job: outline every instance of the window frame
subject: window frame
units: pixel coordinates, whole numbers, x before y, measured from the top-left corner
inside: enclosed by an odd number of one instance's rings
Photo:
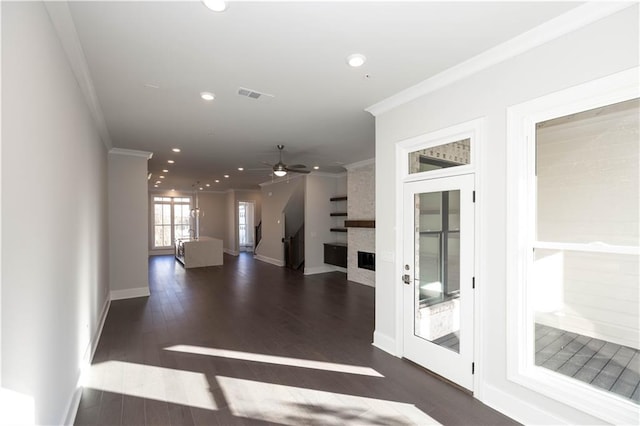
[[[632,424],[638,422],[638,405],[622,397],[581,382],[565,377],[560,374],[535,365],[534,358],[534,316],[531,302],[532,294],[527,284],[533,260],[533,248],[577,249],[581,251],[638,253],[638,248],[621,246],[603,246],[596,244],[551,243],[536,240],[536,186],[535,175],[536,123],[640,97],[638,78],[640,67],[627,70],[507,108],[507,115],[507,216],[507,317],[507,379],[594,416],[615,424]]]
[[[157,194],[151,194],[150,199],[151,209],[150,207],[151,219],[151,250],[163,250],[172,249],[175,244],[175,205],[188,205],[190,211],[192,208],[194,198],[189,195],[177,195],[173,196]],[[155,207],[157,204],[162,205],[170,205],[170,218],[171,244],[167,246],[155,246],[155,231],[156,227],[155,218]],[[188,199],[188,202],[176,202],[176,199]],[[169,199],[171,201],[156,201],[156,198]]]

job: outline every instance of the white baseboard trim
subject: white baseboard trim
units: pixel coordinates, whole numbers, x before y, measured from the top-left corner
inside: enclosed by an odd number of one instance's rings
[[[166,255],[171,255],[175,254],[175,250],[173,249],[156,249],[154,250],[149,250],[148,254],[149,256]]]
[[[546,424],[551,425],[572,424],[572,422],[542,409],[523,400],[515,397],[511,394],[499,389],[494,386],[484,383],[483,388],[483,403],[505,415],[523,424]]]
[[[396,356],[400,356],[396,352],[396,344],[395,339],[388,336],[377,331],[374,331],[373,340],[372,345],[390,354]]]
[[[276,259],[261,255],[255,253],[254,258],[260,261],[282,267],[284,266],[284,261]]]
[[[325,273],[338,271],[339,272],[347,272],[344,269],[336,266],[328,265],[321,265],[323,266],[313,267],[305,267],[304,270],[304,275],[311,275]]]
[[[121,290],[112,290],[110,294],[110,300],[116,300],[127,299],[141,297],[150,296],[150,292],[148,286],[143,287]]]
[[[62,424],[67,425],[72,425],[74,424],[82,394],[84,377],[83,376],[87,371],[90,366],[99,342],[110,306],[111,300],[107,297],[103,306],[98,325],[86,349],[84,354],[75,389],[70,399]]]
[[[227,248],[224,248],[223,251],[225,253],[234,256],[239,256],[239,252],[237,251],[232,250]]]
[[[82,379],[80,376],[77,382],[76,387],[73,393],[66,413],[62,424],[72,426],[70,425],[74,425],[77,412],[81,398],[83,388],[81,384]]]

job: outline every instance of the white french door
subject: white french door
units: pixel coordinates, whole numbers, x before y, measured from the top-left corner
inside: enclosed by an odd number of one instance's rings
[[[474,174],[469,174],[405,183],[403,187],[404,197],[403,203],[404,219],[403,239],[404,243],[403,300],[403,356],[469,390],[473,390],[473,374],[474,262]]]

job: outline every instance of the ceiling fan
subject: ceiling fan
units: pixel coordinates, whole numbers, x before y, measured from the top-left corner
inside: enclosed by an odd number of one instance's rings
[[[287,172],[307,174],[311,172],[308,170],[304,170],[307,166],[302,164],[288,165],[284,164],[282,160],[282,153],[285,145],[277,145],[279,152],[279,162],[272,166],[273,173],[278,177],[286,176]],[[270,166],[272,164],[264,163]]]

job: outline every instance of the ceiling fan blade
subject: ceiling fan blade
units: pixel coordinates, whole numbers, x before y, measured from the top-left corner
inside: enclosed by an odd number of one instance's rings
[[[308,170],[294,169],[290,169],[288,166],[286,169],[287,172],[297,173],[308,174],[311,172]]]
[[[294,169],[298,169],[303,168],[301,169],[307,168],[307,166],[302,164],[297,164],[293,165],[289,165],[286,167]]]

